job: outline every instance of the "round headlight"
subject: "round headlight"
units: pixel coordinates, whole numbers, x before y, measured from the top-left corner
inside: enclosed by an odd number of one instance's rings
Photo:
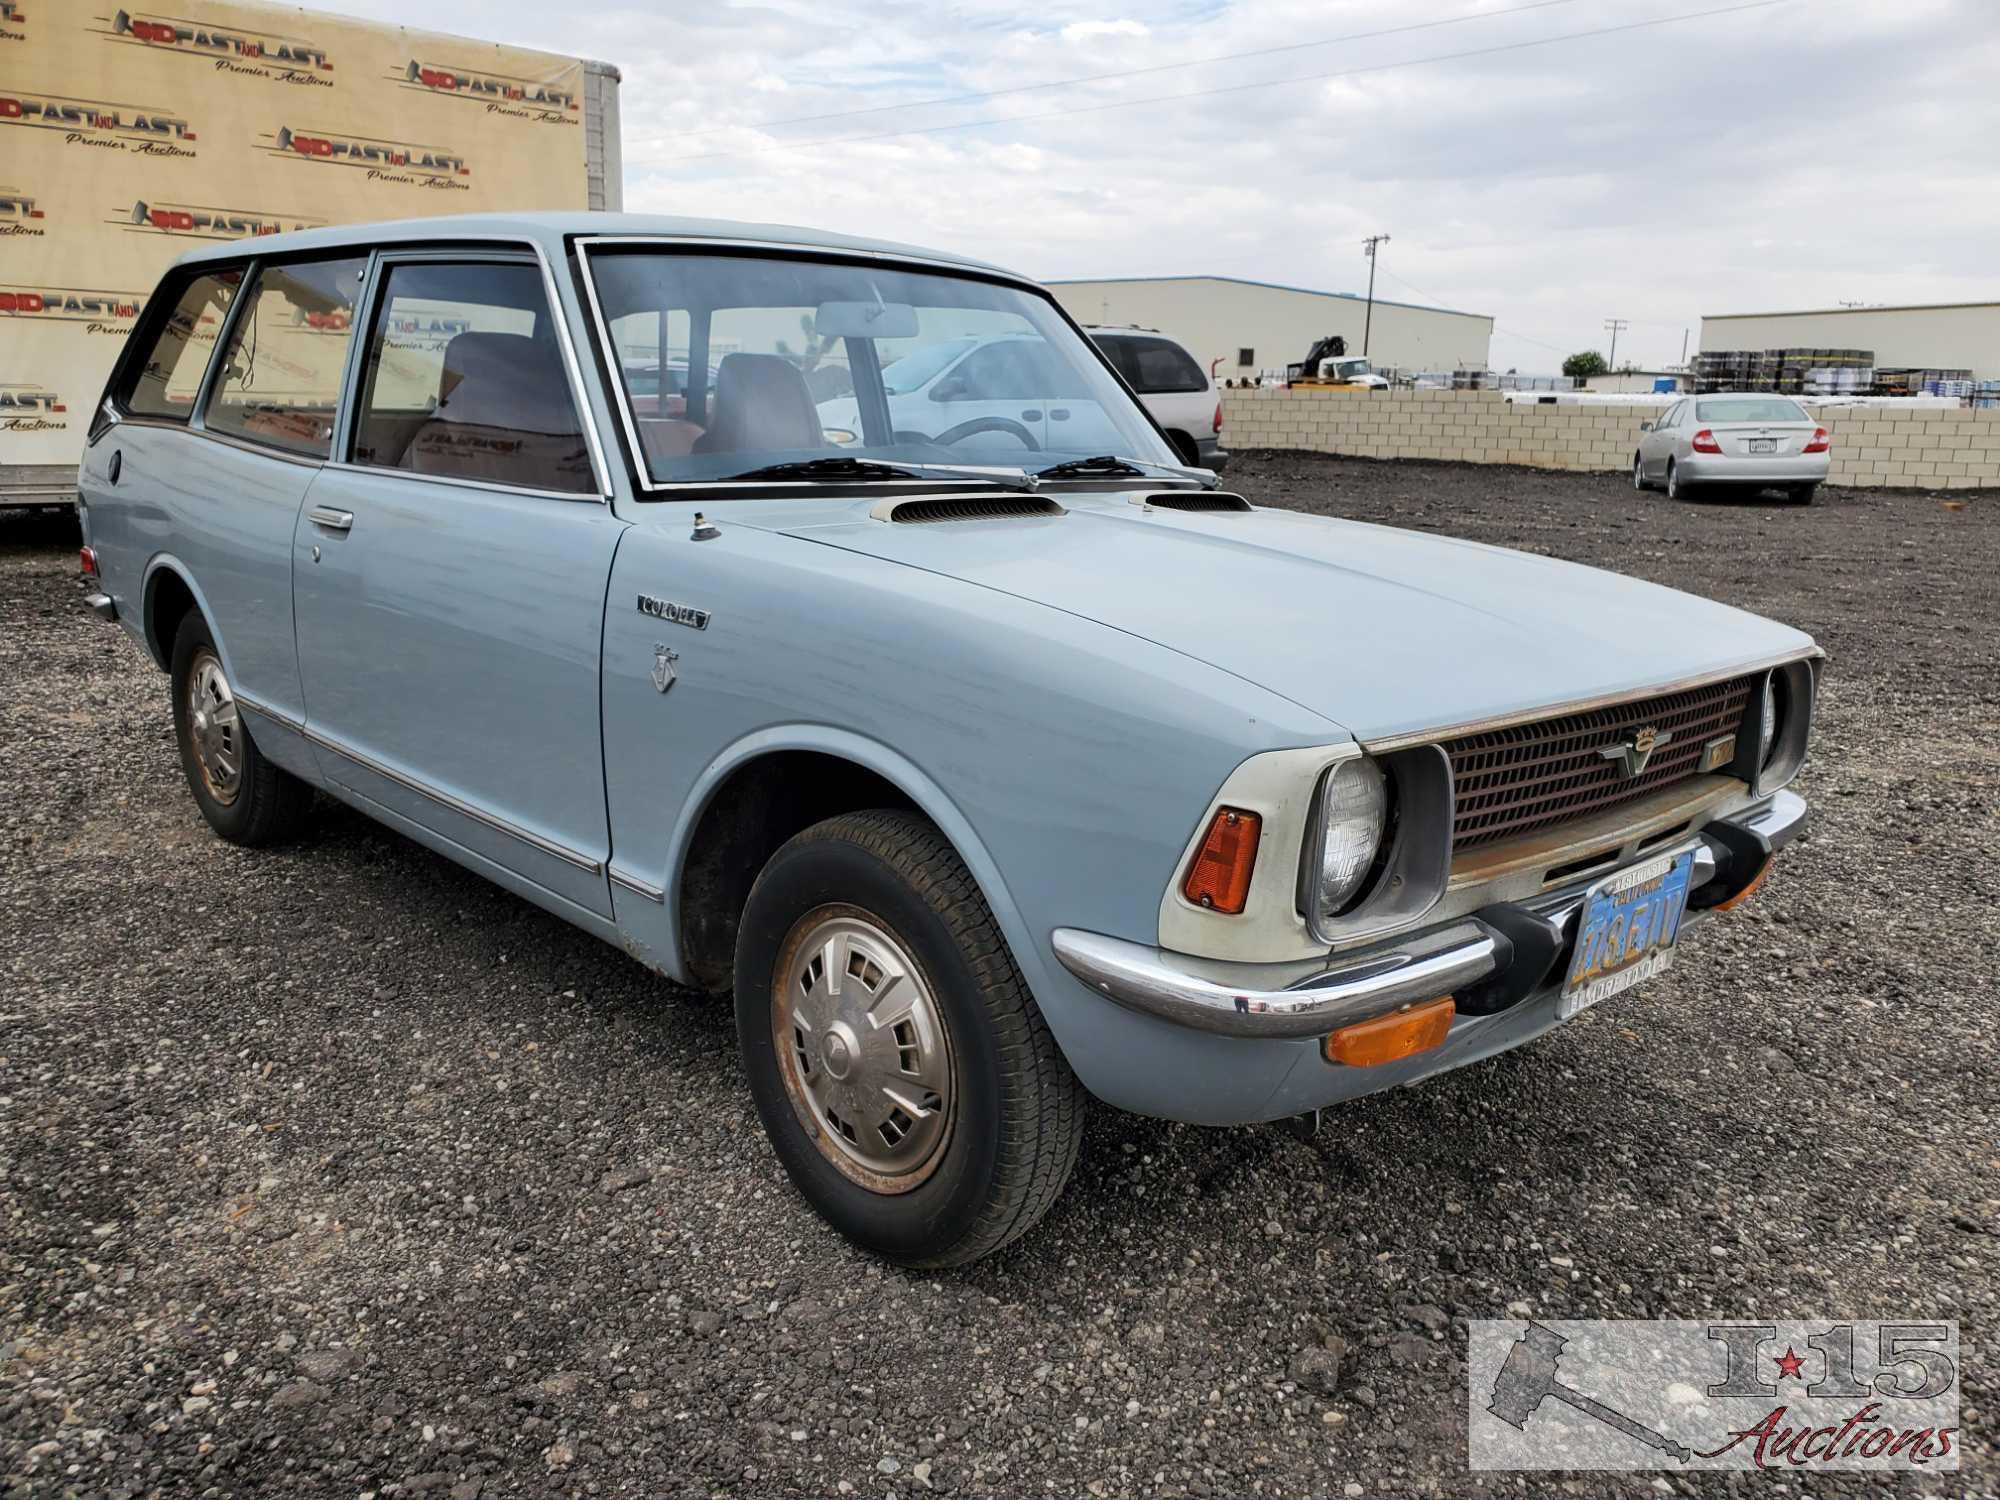
[[[1758,746],[1758,764],[1760,769],[1768,764],[1776,747],[1777,707],[1775,682],[1776,673],[1766,676],[1762,694],[1760,732]]]
[[[1317,827],[1320,841],[1317,868],[1310,889],[1317,918],[1323,920],[1339,914],[1357,894],[1374,862],[1388,819],[1388,790],[1382,773],[1372,758],[1358,757],[1341,762],[1327,773],[1319,791]]]

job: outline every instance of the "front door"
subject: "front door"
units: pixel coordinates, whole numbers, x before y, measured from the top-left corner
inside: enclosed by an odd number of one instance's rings
[[[294,542],[296,622],[307,725],[326,775],[343,787],[576,907],[608,917],[608,835],[599,713],[599,671],[605,588],[622,527],[605,502],[582,430],[539,263],[531,256],[403,255],[380,261],[355,398],[339,439],[346,461],[323,469],[308,492]]]

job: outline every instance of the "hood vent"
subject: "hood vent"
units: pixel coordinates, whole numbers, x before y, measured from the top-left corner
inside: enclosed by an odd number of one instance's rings
[[[938,496],[883,501],[872,508],[870,514],[875,519],[895,524],[921,524],[1057,517],[1067,514],[1066,509],[1053,500],[1037,496],[1008,494],[991,496]]]
[[[1150,493],[1134,497],[1133,503],[1148,507],[1188,512],[1248,512],[1254,508],[1240,495],[1224,492],[1170,491]]]

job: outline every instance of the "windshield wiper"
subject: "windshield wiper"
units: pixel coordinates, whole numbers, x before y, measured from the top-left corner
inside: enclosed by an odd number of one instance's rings
[[[807,460],[777,463],[722,477],[724,481],[740,481],[793,478],[852,479],[898,478],[942,478],[1012,488],[1020,484],[1006,475],[919,463],[902,464],[842,456],[831,456]]]
[[[1101,475],[1121,477],[1145,477],[1152,473],[1181,474],[1184,470],[1114,455],[1100,455],[1066,461],[1032,471],[1030,478],[1041,479],[1088,475]]]

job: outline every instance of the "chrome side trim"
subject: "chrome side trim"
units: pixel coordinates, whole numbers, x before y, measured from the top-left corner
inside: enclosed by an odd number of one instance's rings
[[[633,893],[654,904],[665,905],[666,891],[613,867],[609,873],[609,878],[612,884]]]
[[[323,466],[330,471],[417,483],[483,491],[531,498],[599,505],[607,503],[603,495],[589,492],[549,490],[445,475],[419,473],[412,471],[340,461],[330,461]]]
[[[1408,948],[1368,955],[1290,986],[1267,988],[1260,984],[1260,965],[1242,965],[1239,972],[1249,982],[1235,988],[1178,968],[1163,950],[1076,929],[1057,929],[1051,937],[1056,956],[1075,977],[1121,1005],[1168,1022],[1219,1035],[1240,1038],[1297,1038],[1321,1035],[1348,1024],[1391,1012],[1410,1003],[1438,998],[1492,973],[1497,965],[1497,943],[1474,923],[1463,923],[1435,936],[1440,945],[1426,951]]]
[[[483,826],[507,835],[567,864],[593,875],[602,874],[605,867],[601,861],[556,842],[395,769],[372,757],[361,753],[310,726],[293,724],[313,744],[345,758],[378,776]]]
[[[1371,755],[1569,714],[1579,713],[1704,686],[1737,677],[1759,673],[1797,661],[1823,658],[1824,650],[1816,644],[1754,663],[1689,676],[1662,684],[1545,705],[1506,714],[1363,741],[1363,748]]]
[[[237,703],[287,729],[300,733],[304,732],[305,727],[302,721],[290,714],[275,708],[242,691],[232,688],[232,695]]]

